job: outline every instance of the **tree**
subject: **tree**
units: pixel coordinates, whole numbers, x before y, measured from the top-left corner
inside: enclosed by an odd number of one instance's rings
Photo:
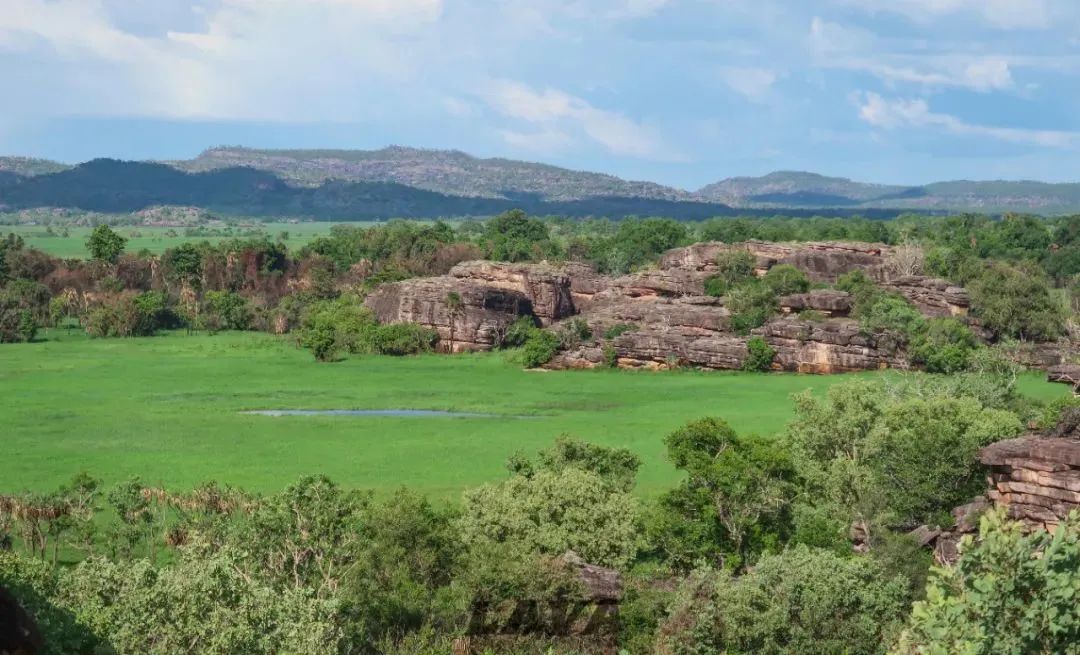
[[[1055,339],[1064,332],[1064,308],[1051,294],[1045,274],[1035,265],[1028,263],[1012,266],[999,262],[992,262],[968,287],[971,296],[973,313],[980,318],[985,326],[1001,337],[1038,341]]]
[[[575,466],[560,470],[540,470],[531,475],[517,474],[498,484],[488,484],[466,492],[458,528],[463,543],[472,549],[499,544],[509,544],[527,551],[556,556],[572,549],[591,563],[609,566],[626,566],[639,548],[636,527],[638,504],[632,495],[608,483],[598,474]]]
[[[926,599],[915,603],[908,626],[892,653],[898,655],[962,653],[973,655],[995,655],[1001,653],[1074,655],[1080,651],[1080,606],[1076,601],[1076,591],[1080,584],[1080,516],[1074,514],[1051,534],[1041,530],[1027,531],[1021,523],[1006,520],[999,510],[981,517],[978,538],[965,537],[960,546],[961,557],[955,566],[935,568],[926,592]]]
[[[874,560],[866,557],[844,557],[830,552],[801,546],[773,555],[767,555],[750,571],[737,577],[728,572],[698,570],[683,582],[657,637],[656,652],[674,655],[726,655],[738,653],[769,653],[775,655],[880,655],[901,628],[910,601],[904,579],[891,576]]]
[[[499,215],[491,219],[485,224],[482,237],[487,257],[494,260],[516,262],[535,260],[553,253],[555,247],[550,238],[548,227],[544,222],[528,217],[524,210],[514,209]]]
[[[787,454],[774,440],[763,439],[754,435],[740,436],[723,420],[706,418],[685,425],[665,438],[669,459],[686,474],[686,479],[676,488],[664,494],[650,532],[654,545],[676,566],[686,568],[702,558],[723,566],[748,567],[759,552],[779,547],[788,531],[790,503],[794,494],[795,471]]]
[[[459,317],[463,314],[464,308],[464,303],[460,293],[451,290],[446,297],[446,304],[449,316],[449,326],[450,327],[448,352],[454,353],[456,323]]]
[[[96,227],[86,241],[86,247],[93,259],[111,263],[115,263],[124,250],[127,239],[115,232],[107,225],[102,224]]]

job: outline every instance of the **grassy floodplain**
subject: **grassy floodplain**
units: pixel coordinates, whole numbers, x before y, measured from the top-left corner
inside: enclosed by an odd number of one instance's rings
[[[148,483],[183,489],[212,479],[258,491],[275,491],[305,473],[324,473],[347,486],[386,491],[405,484],[439,498],[453,498],[464,488],[502,477],[504,460],[515,451],[533,453],[564,433],[602,444],[630,447],[644,459],[638,491],[650,496],[674,483],[677,474],[664,457],[662,437],[683,423],[707,415],[721,416],[739,430],[774,435],[791,416],[790,394],[808,389],[818,392],[847,377],[683,371],[661,373],[614,371],[529,372],[507,363],[504,353],[397,358],[369,356],[323,365],[282,338],[253,332],[190,336],[180,332],[150,338],[91,340],[76,332],[53,329],[40,343],[0,345],[0,424],[5,457],[0,458],[0,479],[5,490],[50,490],[83,469],[111,483],[138,474]],[[504,418],[276,417],[244,415],[241,411],[264,409],[426,409],[492,413]],[[1047,399],[1068,393],[1066,387],[1044,383],[1040,374],[1030,373],[1021,380],[1024,393]],[[858,374],[869,382],[878,373]]]
[[[22,236],[27,245],[58,257],[83,259],[88,257],[85,243],[93,227],[54,227],[55,234],[49,234],[45,225],[0,225],[0,235],[12,232]],[[158,254],[187,242],[200,242],[205,240],[215,244],[232,236],[185,236],[185,227],[152,227],[141,226],[117,226],[113,228],[128,240],[125,251],[135,253],[145,249],[154,254]],[[326,222],[268,222],[264,223],[252,223],[272,239],[276,239],[280,233],[287,232],[289,237],[286,243],[291,249],[297,249],[319,236],[327,235],[334,223]],[[232,227],[238,238],[243,238],[242,233],[253,228]],[[66,228],[67,236],[60,235]]]

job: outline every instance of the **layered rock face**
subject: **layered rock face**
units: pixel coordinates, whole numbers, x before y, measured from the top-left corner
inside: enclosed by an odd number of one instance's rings
[[[927,316],[965,316],[969,304],[966,292],[943,281],[919,276],[888,277],[890,249],[883,245],[822,242],[794,245],[752,241],[740,244],[702,243],[665,252],[657,268],[615,277],[601,275],[584,263],[570,262],[558,265],[471,261],[458,264],[445,276],[383,285],[365,301],[382,322],[411,321],[436,329],[446,350],[484,350],[498,345],[508,325],[521,316],[533,316],[538,325],[559,327],[559,322],[572,318],[586,321],[594,339],[556,357],[550,367],[588,367],[615,364],[624,367],[663,368],[676,365],[715,369],[740,369],[747,356],[747,337],[734,334],[723,299],[704,296],[705,280],[718,271],[718,260],[725,252],[744,251],[754,255],[759,275],[779,264],[791,264],[815,281],[832,283],[848,272],[861,271],[883,287],[904,295]],[[853,299],[844,291],[821,289],[780,298],[781,315],[753,331],[776,351],[773,369],[819,373],[875,369],[900,365],[893,345],[883,334],[865,335],[849,316]],[[448,301],[453,293],[462,299],[455,307]],[[814,321],[800,312],[815,311]]]
[[[519,264],[479,260],[459,263],[450,270],[449,276],[482,287],[508,290],[519,293],[530,300],[533,312],[543,325],[574,315],[576,311],[571,292],[570,278],[566,273],[546,264]]]
[[[1080,413],[1074,412],[1059,426],[1047,434],[1026,436],[993,444],[980,451],[980,461],[990,469],[989,477],[992,486],[987,495],[994,504],[1006,508],[1010,517],[1022,521],[1033,528],[1052,530],[1072,511],[1080,508]]]
[[[489,349],[501,342],[502,337],[511,323],[521,316],[534,316],[532,301],[519,291],[482,285],[473,281],[449,276],[422,278],[381,285],[364,300],[365,306],[373,312],[380,323],[413,322],[438,331],[440,348],[449,352],[458,352]],[[452,302],[453,294],[460,298],[460,303]]]

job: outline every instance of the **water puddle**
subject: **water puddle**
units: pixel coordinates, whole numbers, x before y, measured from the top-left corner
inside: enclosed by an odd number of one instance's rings
[[[293,410],[276,409],[272,410],[252,410],[240,412],[243,414],[275,417],[298,416],[335,416],[358,417],[400,417],[423,418],[513,418],[517,419],[536,418],[529,416],[518,416],[483,413],[434,410],[394,409],[361,410],[351,409],[305,410]]]

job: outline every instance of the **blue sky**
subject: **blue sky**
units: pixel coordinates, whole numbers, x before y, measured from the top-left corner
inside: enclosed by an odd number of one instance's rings
[[[0,152],[80,161],[99,156],[139,159],[187,158],[210,146],[375,148],[390,144],[459,149],[476,155],[521,158],[692,188],[726,177],[795,168],[877,182],[920,183],[943,179],[1011,179],[1080,181],[1080,1],[1062,0],[0,0]]]

